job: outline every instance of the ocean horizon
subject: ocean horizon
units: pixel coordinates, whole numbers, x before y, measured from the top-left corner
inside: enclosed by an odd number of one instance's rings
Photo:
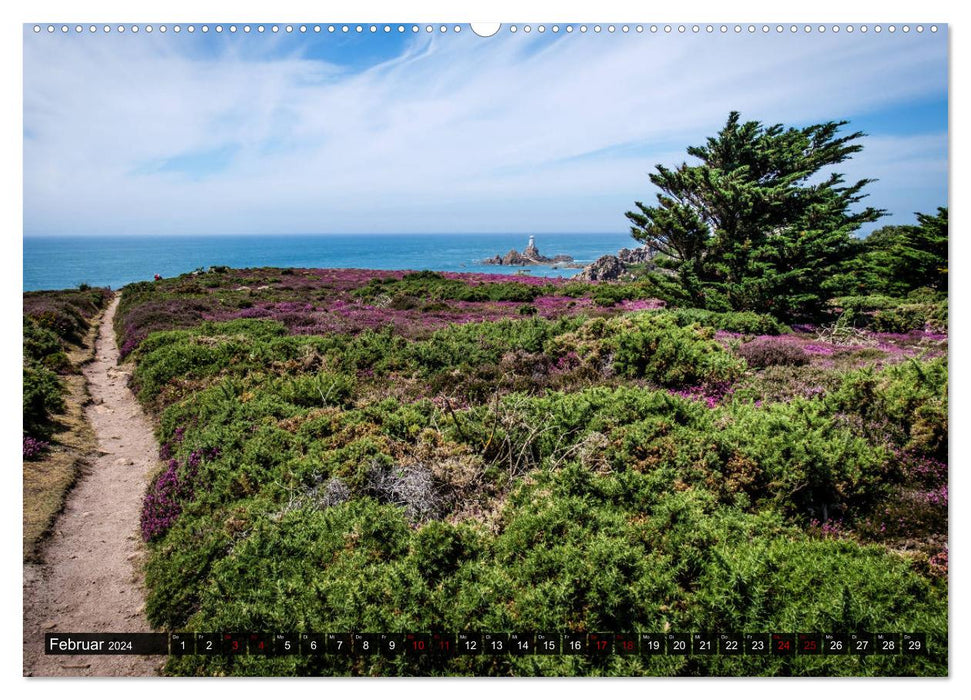
[[[484,272],[512,274],[526,269],[533,276],[568,277],[578,274],[579,269],[547,266],[514,267],[482,264],[482,260],[526,247],[530,233],[431,233],[409,234],[361,233],[353,234],[180,235],[28,236],[23,237],[23,291],[74,288],[81,284],[119,288],[133,282],[153,279],[154,275],[172,277],[217,264],[237,268],[271,267],[433,270],[443,272]],[[544,256],[571,255],[579,265],[587,265],[601,256],[639,245],[628,233],[533,233],[538,248]]]

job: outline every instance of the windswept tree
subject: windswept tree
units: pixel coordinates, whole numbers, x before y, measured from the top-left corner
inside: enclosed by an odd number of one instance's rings
[[[862,243],[863,252],[852,268],[854,279],[854,293],[865,294],[879,293],[900,297],[920,288],[929,288],[946,295],[948,288],[948,209],[940,206],[935,214],[916,213],[917,225],[885,226],[871,233]]]
[[[636,202],[636,211],[627,212],[633,237],[658,252],[656,263],[673,271],[681,290],[693,304],[709,308],[769,312],[787,320],[817,316],[835,290],[830,286],[842,264],[856,251],[851,234],[864,223],[877,220],[885,212],[870,207],[853,211],[871,180],[865,179],[847,186],[842,175],[829,170],[861,150],[862,132],[839,135],[846,122],[830,122],[799,128],[740,121],[739,112],[731,112],[724,128],[702,146],[689,147],[686,152],[700,161],[696,166],[684,163],[673,169],[658,165],[649,178],[659,190],[656,207]]]

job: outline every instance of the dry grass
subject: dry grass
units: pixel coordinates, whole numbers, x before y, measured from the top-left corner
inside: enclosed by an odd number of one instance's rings
[[[71,349],[68,355],[73,372],[60,376],[67,390],[64,397],[66,409],[64,414],[57,416],[57,431],[51,440],[51,447],[45,459],[23,463],[23,556],[25,561],[37,560],[40,546],[63,507],[67,495],[88,463],[88,457],[97,449],[96,437],[85,417],[84,406],[91,400],[80,368],[94,357],[95,341],[101,318],[100,314],[91,320],[90,328],[81,346]]]

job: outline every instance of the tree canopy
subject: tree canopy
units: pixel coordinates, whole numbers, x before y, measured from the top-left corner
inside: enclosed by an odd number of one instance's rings
[[[861,150],[862,131],[841,135],[840,131],[848,122],[828,122],[801,128],[764,125],[756,121],[741,122],[739,112],[732,112],[721,131],[701,146],[688,147],[687,153],[701,161],[696,166],[685,163],[672,169],[659,164],[649,178],[659,190],[656,207],[636,202],[636,210],[627,212],[633,237],[657,252],[656,263],[670,271],[686,300],[697,306],[719,310],[748,310],[770,313],[787,320],[817,316],[834,290],[832,284],[841,268],[856,252],[852,235],[863,223],[875,221],[886,212],[870,207],[853,210],[864,197],[869,178],[845,185],[843,175],[829,170]]]
[[[900,297],[920,288],[927,288],[946,294],[948,290],[948,209],[940,206],[935,214],[916,213],[917,225],[903,226],[885,226],[871,233],[863,242],[860,258],[853,266],[857,285],[866,293],[877,293]]]

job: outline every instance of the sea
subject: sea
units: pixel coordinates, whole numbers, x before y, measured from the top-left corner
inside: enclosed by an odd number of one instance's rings
[[[157,274],[167,278],[218,264],[236,268],[263,267],[338,268],[502,273],[511,275],[526,270],[530,275],[568,277],[579,273],[578,269],[546,266],[512,267],[482,264],[482,260],[516,250],[522,251],[528,244],[529,234],[514,233],[384,234],[137,236],[23,236],[23,291],[74,288],[81,283],[118,289],[131,282],[152,279]],[[627,233],[536,233],[535,244],[544,256],[570,255],[583,266],[606,254],[615,254],[620,248],[639,246]]]

